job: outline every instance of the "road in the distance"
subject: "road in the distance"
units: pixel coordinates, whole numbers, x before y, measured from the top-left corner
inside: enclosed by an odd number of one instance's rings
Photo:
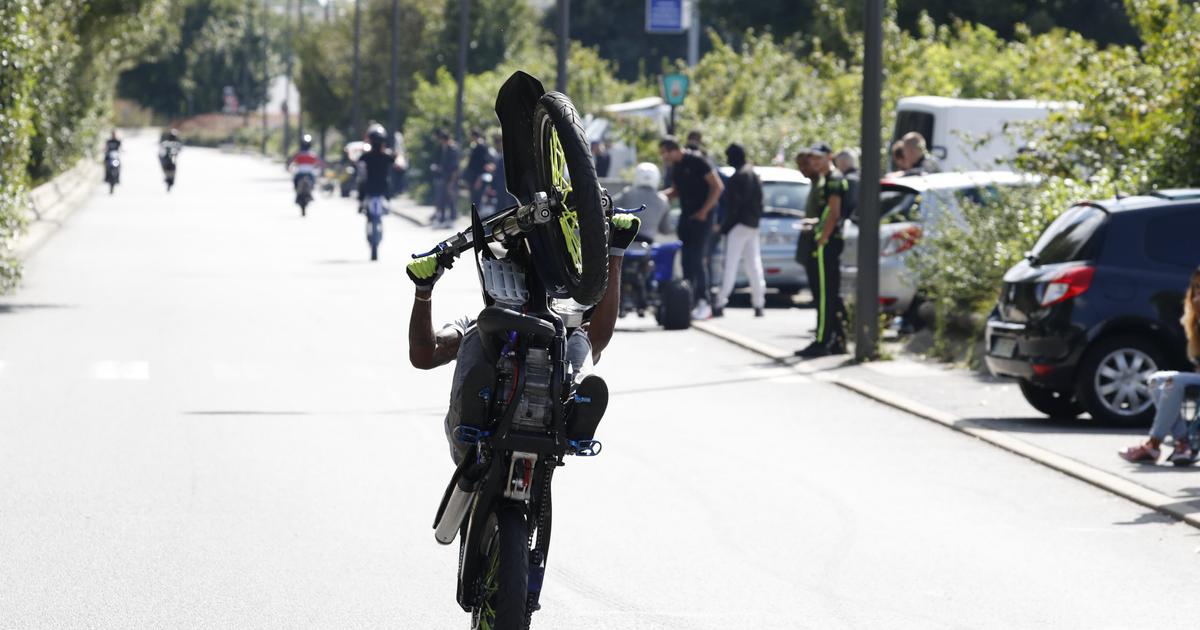
[[[345,201],[320,197],[304,220],[291,202],[289,180],[276,164],[199,149],[184,150],[175,192],[164,192],[149,139],[128,141],[124,182],[115,195],[99,194],[31,259],[24,287],[0,305],[0,628],[456,628],[469,623],[453,602],[456,548],[437,546],[429,526],[451,468],[441,428],[450,371],[417,372],[407,365],[405,333],[411,289],[402,267],[408,253],[432,245],[435,233],[390,220],[378,264],[368,263],[362,222]],[[1195,620],[1191,593],[1200,579],[1196,531],[1030,462],[788,371],[696,332],[665,333],[628,320],[598,366],[615,394],[599,433],[607,448],[596,460],[573,460],[556,476],[555,531],[538,628],[686,629],[905,628],[1121,628]],[[466,265],[450,271],[435,295],[435,317],[445,321],[479,308],[475,274]]]

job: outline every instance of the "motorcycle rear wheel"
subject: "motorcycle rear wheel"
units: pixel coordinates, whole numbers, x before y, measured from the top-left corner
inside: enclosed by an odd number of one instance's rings
[[[537,227],[530,241],[539,270],[554,297],[568,297],[588,306],[599,302],[606,290],[608,278],[608,226],[601,200],[601,192],[587,139],[579,114],[567,96],[557,92],[548,92],[540,98],[533,114],[534,192],[546,192],[554,203],[555,220]]]
[[[484,597],[480,606],[474,610],[472,618],[472,630],[525,630],[528,589],[528,546],[529,528],[522,508],[515,505],[503,505],[495,511],[495,528],[486,552],[487,559],[484,564],[483,587]]]

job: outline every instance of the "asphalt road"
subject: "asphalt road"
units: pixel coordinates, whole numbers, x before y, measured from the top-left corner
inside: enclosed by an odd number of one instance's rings
[[[407,365],[405,336],[411,288],[402,268],[408,253],[432,245],[437,233],[389,220],[378,264],[368,262],[362,222],[346,201],[321,197],[303,220],[290,199],[290,181],[277,164],[200,149],[184,150],[176,191],[165,193],[149,139],[128,141],[124,182],[113,196],[101,192],[28,262],[25,285],[0,305],[0,628],[455,628],[469,623],[453,602],[456,549],[435,544],[430,524],[451,466],[441,429],[450,371],[417,372]],[[555,534],[537,627],[638,629],[955,628],[1119,628],[1195,621],[1194,587],[1200,580],[1197,531],[1005,452],[791,372],[698,332],[664,332],[627,320],[598,366],[615,394],[598,435],[607,445],[601,458],[571,461],[556,477]],[[480,307],[474,273],[456,266],[435,293],[435,318],[448,321]]]

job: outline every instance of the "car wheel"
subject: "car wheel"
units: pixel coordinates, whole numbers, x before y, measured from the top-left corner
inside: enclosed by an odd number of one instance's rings
[[[1061,391],[1044,388],[1022,381],[1019,385],[1021,392],[1029,404],[1039,411],[1052,418],[1062,418],[1073,419],[1083,412],[1083,407],[1077,400],[1073,392],[1069,391]]]
[[[1152,341],[1139,336],[1121,335],[1101,340],[1085,354],[1077,376],[1076,397],[1093,418],[1106,422],[1148,424],[1153,418],[1155,411],[1146,379],[1163,364],[1162,352]]]

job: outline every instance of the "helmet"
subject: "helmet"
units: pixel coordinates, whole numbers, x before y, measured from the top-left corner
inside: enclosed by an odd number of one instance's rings
[[[179,130],[172,128],[166,132],[166,138],[171,141],[177,141],[179,138]]]
[[[633,180],[635,186],[652,188],[657,189],[661,182],[661,175],[659,169],[655,164],[647,162],[636,164]]]
[[[311,134],[306,133],[301,136],[299,145],[301,151],[305,151],[310,150],[313,142],[313,138]]]
[[[370,144],[374,147],[382,146],[386,139],[386,131],[382,125],[377,123],[368,127],[367,132],[367,136]]]

